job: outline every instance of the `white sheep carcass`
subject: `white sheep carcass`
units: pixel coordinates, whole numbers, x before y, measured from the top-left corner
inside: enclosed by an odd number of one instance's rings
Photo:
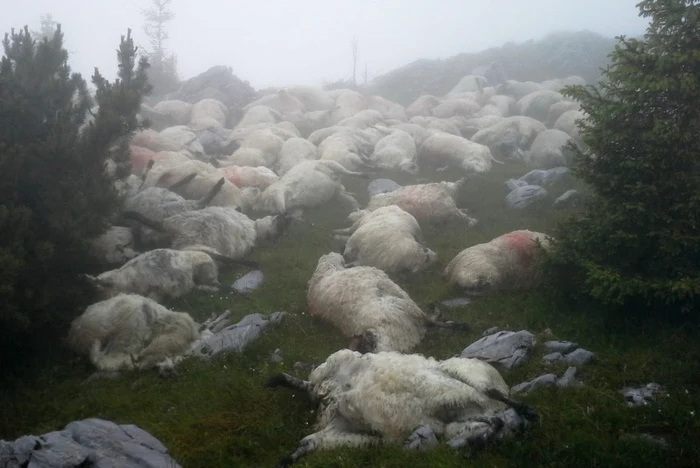
[[[334,353],[312,371],[307,382],[284,373],[276,375],[265,381],[265,388],[282,386],[306,392],[313,403],[318,406],[315,432],[301,440],[296,450],[282,461],[282,466],[289,466],[310,452],[342,447],[362,447],[383,444],[400,444],[421,426],[428,426],[437,436],[475,446],[504,439],[526,428],[530,421],[537,421],[538,415],[532,408],[509,398],[510,390],[500,373],[491,365],[481,360],[457,357],[440,361],[415,354],[408,355],[391,352],[364,354],[345,349]]]
[[[292,168],[277,181],[269,186],[258,198],[258,211],[274,214],[292,213],[322,205],[335,198],[351,205],[353,209],[359,208],[358,202],[349,194],[345,190],[340,180],[340,176],[347,175],[365,178],[369,178],[368,174],[349,171],[335,161],[325,160],[302,161]]]
[[[549,129],[538,134],[533,143],[529,151],[524,154],[525,163],[530,167],[538,169],[548,169],[558,167],[569,166],[574,156],[573,151],[568,146],[572,139],[570,135],[560,130],[554,129]]]
[[[199,101],[192,106],[190,124],[194,128],[200,128],[212,125],[218,125],[225,128],[228,117],[228,109],[223,103],[215,99],[206,98]]]
[[[415,139],[407,132],[400,130],[393,130],[390,134],[380,139],[376,144],[371,158],[373,167],[380,168],[404,171],[411,174],[417,174],[419,170],[416,160],[417,151]]]
[[[314,160],[318,159],[318,150],[316,146],[306,139],[297,137],[291,138],[285,141],[280,151],[277,167],[277,175],[282,176],[299,163],[306,160]]]
[[[372,211],[383,206],[396,205],[416,218],[419,222],[440,223],[455,219],[465,220],[470,228],[477,223],[476,219],[469,217],[465,210],[458,209],[455,200],[457,193],[466,182],[466,177],[454,182],[442,182],[422,184],[408,185],[391,192],[377,194],[371,197],[365,210],[352,213],[350,218],[353,222],[361,216],[363,211]]]
[[[437,262],[437,254],[422,244],[422,236],[421,229],[415,217],[395,205],[389,205],[365,214],[349,228],[334,231],[335,237],[347,240],[343,255],[346,260],[358,265],[372,266],[388,273],[401,271],[418,272]]]
[[[423,95],[418,98],[406,108],[406,113],[408,118],[411,119],[417,116],[427,117],[432,115],[432,109],[440,104],[440,100],[436,96],[430,95]]]
[[[254,167],[248,166],[225,166],[217,169],[214,173],[224,178],[236,186],[242,189],[253,187],[262,191],[281,178],[277,174],[267,167],[261,166]]]
[[[101,235],[91,240],[91,249],[95,256],[102,262],[109,264],[122,264],[138,255],[134,248],[134,240],[132,232],[129,227],[119,226],[112,226]]]
[[[307,304],[310,315],[321,319],[333,325],[351,340],[350,347],[362,352],[392,351],[407,352],[419,344],[426,332],[428,326],[439,326],[459,329],[465,326],[461,324],[443,323],[428,315],[411,299],[409,295],[384,272],[374,267],[362,266],[346,268],[342,255],[334,252],[320,256],[315,270],[307,285]]]
[[[195,250],[202,251],[212,256],[222,256],[234,260],[238,260],[250,252],[259,240],[266,239],[276,239],[284,232],[289,225],[291,220],[284,216],[268,216],[254,220],[234,209],[226,207],[211,206],[195,211],[188,211],[165,218],[162,222],[157,222],[146,217],[137,212],[124,212],[122,216],[139,222],[163,234],[169,241],[171,248],[181,250]]]
[[[554,104],[564,100],[564,96],[558,92],[544,89],[529,94],[521,98],[516,105],[518,113],[521,115],[533,118],[541,122],[546,122],[549,113],[550,107]]]
[[[489,147],[493,156],[501,160],[507,159],[516,160],[522,160],[523,152],[528,150],[537,135],[547,129],[543,123],[529,117],[523,116],[514,116],[505,118],[494,124],[481,130],[472,136],[471,141],[484,145]]]
[[[424,141],[418,151],[419,162],[455,169],[470,173],[481,173],[488,172],[492,167],[492,161],[502,163],[493,158],[489,147],[469,140],[465,138],[445,133],[435,133]]]
[[[444,270],[444,275],[450,283],[456,284],[471,294],[487,294],[495,291],[506,290],[513,290],[530,287],[537,281],[537,276],[531,268],[536,258],[539,246],[545,249],[549,248],[550,242],[547,235],[542,233],[528,230],[518,230],[500,236],[488,242],[474,245],[458,253],[450,262]]]
[[[67,344],[74,351],[80,354],[89,356],[91,363],[100,371],[112,372],[129,369],[152,369],[187,352],[201,338],[200,327],[187,313],[171,311],[151,299],[133,294],[120,294],[112,298],[88,306],[83,314],[73,320],[67,338]]]
[[[195,289],[211,292],[218,291],[221,286],[218,280],[218,267],[211,255],[204,252],[191,250],[156,249],[140,254],[117,269],[104,272],[97,276],[86,275],[87,279],[94,285],[103,297],[108,298],[123,293],[137,294],[158,301],[169,299],[175,299]],[[248,266],[258,266],[253,262],[243,262]],[[214,256],[221,261],[224,257]]]

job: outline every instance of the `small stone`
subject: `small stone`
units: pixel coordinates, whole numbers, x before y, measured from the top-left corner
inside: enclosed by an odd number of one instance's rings
[[[578,368],[574,366],[570,366],[565,372],[562,376],[556,383],[557,387],[562,388],[577,387],[581,387],[585,384],[576,378],[578,373]]]
[[[264,274],[258,270],[254,270],[247,273],[233,283],[232,288],[238,292],[244,294],[249,293],[253,291],[259,287],[262,283],[264,279]]]
[[[543,364],[550,364],[555,363],[560,361],[565,357],[559,352],[554,352],[543,356],[541,360]]]
[[[406,439],[404,446],[408,449],[423,451],[431,449],[438,445],[438,440],[433,430],[428,426],[421,426]]]
[[[591,352],[582,348],[579,348],[564,356],[565,361],[571,364],[578,365],[582,365],[588,363],[594,357],[594,353]]]
[[[552,374],[545,374],[535,378],[531,380],[514,386],[511,390],[512,393],[521,393],[526,394],[535,389],[545,387],[554,387],[557,383],[557,379],[556,375]]]
[[[558,352],[564,354],[566,354],[578,348],[578,345],[575,343],[567,341],[549,341],[544,343],[544,345],[548,351],[553,352]]]

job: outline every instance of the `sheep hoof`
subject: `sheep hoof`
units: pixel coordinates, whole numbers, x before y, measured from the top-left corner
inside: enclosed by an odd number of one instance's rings
[[[279,461],[278,465],[277,463],[277,468],[286,468],[290,466],[294,463],[292,457],[288,456]]]

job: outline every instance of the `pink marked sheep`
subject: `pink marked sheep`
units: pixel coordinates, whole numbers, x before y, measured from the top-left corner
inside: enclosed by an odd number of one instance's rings
[[[456,284],[471,294],[481,295],[503,290],[511,290],[527,288],[535,284],[538,279],[531,267],[536,258],[539,244],[546,249],[551,245],[546,234],[527,230],[518,230],[500,236],[488,242],[475,245],[463,250],[454,257],[444,270],[444,275],[450,283]]]
[[[439,223],[454,219],[465,220],[470,228],[477,223],[476,219],[469,217],[465,210],[458,209],[455,200],[457,193],[466,182],[466,177],[454,182],[444,182],[408,185],[391,192],[374,195],[370,200],[365,210],[372,211],[383,206],[396,205],[416,218],[420,222]],[[362,210],[351,214],[348,219],[353,222],[362,215]]]

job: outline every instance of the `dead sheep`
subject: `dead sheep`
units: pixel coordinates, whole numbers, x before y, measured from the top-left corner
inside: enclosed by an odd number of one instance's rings
[[[172,120],[175,125],[187,125],[191,120],[192,104],[178,100],[165,100],[159,102],[153,106],[153,110],[157,112],[168,116]]]
[[[100,262],[111,265],[122,264],[138,255],[135,249],[135,244],[132,232],[129,227],[119,226],[112,226],[101,235],[91,240],[90,244],[92,252]]]
[[[440,99],[432,95],[422,95],[410,104],[406,109],[407,118],[411,119],[417,116],[427,117],[432,115],[432,109],[440,104]]]
[[[307,393],[312,403],[318,407],[314,433],[303,438],[294,452],[279,464],[287,467],[315,450],[325,450],[342,447],[363,447],[384,444],[400,444],[421,426],[427,426],[438,436],[450,440],[464,440],[468,445],[477,447],[510,437],[527,426],[528,422],[538,420],[538,415],[532,408],[509,398],[510,390],[500,373],[491,365],[478,359],[456,357],[440,361],[416,354],[402,354],[394,352],[363,354],[345,349],[334,353],[312,371],[307,382],[284,373],[276,375],[265,381],[265,388],[282,386]],[[506,413],[514,412],[512,419]]]
[[[529,94],[542,89],[540,84],[532,81],[521,82],[513,80],[508,80],[496,88],[497,94],[509,96],[513,97],[517,101]]]
[[[393,130],[389,135],[385,136],[378,141],[374,147],[374,151],[371,157],[373,167],[384,169],[403,171],[412,174],[416,175],[419,171],[416,159],[417,155],[416,143],[413,137],[407,132],[400,130]]]
[[[355,128],[362,129],[375,125],[383,121],[384,117],[378,110],[366,109],[342,120],[335,124],[339,126],[347,126]]]
[[[258,105],[249,108],[238,123],[234,126],[234,131],[246,129],[259,125],[265,124],[268,125],[273,125],[283,120],[281,114],[277,111],[268,106]]]
[[[292,168],[277,181],[269,186],[259,197],[257,210],[266,213],[276,214],[295,213],[324,204],[334,199],[347,203],[354,209],[358,209],[359,205],[355,198],[346,192],[340,180],[342,175],[369,178],[368,174],[349,171],[335,161],[327,160],[315,160],[313,161],[303,161]]]
[[[262,166],[253,167],[249,166],[234,166],[221,167],[215,170],[213,174],[223,177],[237,187],[244,189],[248,187],[256,188],[262,191],[275,182],[279,180],[279,176],[269,168]]]
[[[209,292],[218,292],[221,286],[218,280],[218,267],[211,255],[200,251],[165,249],[155,249],[136,256],[117,269],[104,272],[97,276],[85,275],[104,298],[113,297],[121,293],[139,294],[159,302],[165,300],[176,299],[196,289]],[[243,263],[247,266],[257,267],[256,262],[249,262],[230,260],[222,256],[215,256],[217,260],[223,261],[228,264]]]
[[[550,106],[546,122],[545,123],[548,128],[552,128],[560,116],[564,113],[571,110],[580,110],[580,104],[576,102],[566,100],[562,100]]]
[[[469,117],[477,113],[482,108],[477,102],[467,99],[446,99],[432,109],[432,115],[437,118],[447,119],[456,115],[466,116]]]
[[[517,230],[498,237],[488,242],[475,245],[461,251],[453,258],[444,270],[444,275],[449,282],[457,285],[466,290],[469,294],[481,295],[503,290],[515,290],[529,287],[537,282],[537,277],[531,268],[536,258],[539,246],[546,249],[550,246],[550,242],[546,234],[527,230]]]
[[[524,116],[513,116],[505,118],[494,124],[479,131],[471,137],[471,141],[481,144],[489,147],[494,158],[501,160],[509,159],[514,160],[522,160],[523,151],[528,151],[532,143],[538,134],[546,130],[545,125],[541,122],[530,117]]]
[[[571,110],[563,113],[556,121],[553,128],[564,132],[571,136],[578,144],[584,148],[586,147],[583,141],[579,126],[577,122],[580,120],[586,121],[587,115],[583,110]]]
[[[464,328],[463,324],[445,323],[427,315],[409,296],[402,288],[392,281],[386,273],[374,267],[362,266],[347,268],[341,254],[333,252],[320,256],[315,270],[307,285],[307,304],[310,315],[323,320],[339,329],[345,336],[351,338],[350,347],[362,352],[395,351],[408,352],[420,343],[430,325],[459,329]]]
[[[171,311],[151,299],[133,294],[120,294],[112,298],[88,306],[82,315],[73,320],[68,333],[67,342],[70,349],[79,354],[88,356],[92,364],[100,371],[111,372],[134,369],[152,369],[187,352],[201,338],[200,327],[187,313]]]
[[[247,111],[251,108],[257,106],[267,106],[283,114],[287,112],[302,112],[306,110],[306,107],[302,101],[290,93],[285,89],[281,89],[276,92],[261,97],[245,106],[242,110]]]
[[[557,167],[570,166],[573,158],[573,151],[567,147],[572,140],[571,136],[561,130],[553,129],[549,129],[537,135],[529,151],[525,153],[524,158],[525,162],[529,167],[537,169],[548,169]]]
[[[319,159],[334,161],[350,171],[356,171],[368,168],[372,161],[368,156],[372,153],[373,145],[366,136],[358,131],[351,131],[347,132],[337,132],[332,134],[323,140],[318,146]]]
[[[157,153],[163,151],[182,152],[191,158],[193,155],[185,146],[162,134],[152,129],[142,129],[144,130],[137,131],[132,138],[131,143],[133,145],[148,149]]]
[[[199,101],[192,106],[191,113],[190,126],[200,128],[204,126],[214,125],[218,125],[222,127],[226,127],[228,116],[228,109],[223,103],[215,99],[206,98]]]
[[[282,176],[302,161],[311,160],[317,160],[319,156],[317,147],[307,139],[296,137],[285,141],[281,149],[276,171],[279,176]]]
[[[335,106],[329,120],[332,126],[344,119],[352,116],[362,111],[367,109],[368,102],[366,97],[360,93],[356,91],[348,89],[339,89],[329,91],[328,93],[335,101]]]
[[[414,216],[420,222],[441,223],[457,219],[465,221],[470,228],[477,223],[476,219],[469,217],[465,210],[460,210],[456,205],[455,198],[458,192],[466,182],[466,177],[454,182],[444,182],[408,185],[391,192],[374,195],[370,200],[365,210],[372,211],[384,206],[395,205]],[[361,216],[362,212],[351,213],[353,221]]]
[[[419,125],[430,131],[437,130],[446,133],[452,134],[456,136],[462,136],[459,128],[454,123],[447,120],[434,117],[415,117],[410,120],[410,123],[418,124]]]
[[[200,157],[204,155],[204,149],[197,136],[188,126],[180,125],[182,126],[174,126],[168,127],[160,131],[160,134],[172,140],[181,145],[194,155]]]
[[[457,169],[469,173],[484,173],[492,169],[492,162],[502,163],[494,159],[488,146],[483,145],[466,139],[462,137],[444,133],[435,133],[424,141],[418,152],[419,162],[452,169]]]
[[[212,206],[195,211],[189,211],[168,217],[161,222],[154,221],[136,212],[125,212],[121,216],[137,221],[162,234],[168,241],[169,247],[178,250],[197,250],[205,252],[212,256],[222,256],[234,260],[240,259],[250,252],[258,241],[265,239],[277,239],[289,227],[290,219],[284,216],[268,216],[254,220],[233,208]]]
[[[388,273],[407,271],[413,273],[423,270],[434,264],[437,260],[437,254],[422,244],[422,232],[417,220],[411,215],[395,205],[390,205],[365,214],[349,228],[334,231],[335,236],[346,241],[343,257],[354,265],[371,266]]]
[[[520,99],[516,106],[518,114],[536,119],[541,122],[546,122],[549,112],[551,106],[556,103],[564,100],[564,96],[555,91],[545,90],[540,90],[529,94]]]
[[[383,119],[394,120],[405,122],[408,120],[405,108],[399,104],[377,95],[372,95],[367,97],[368,109],[378,111],[382,115]]]

